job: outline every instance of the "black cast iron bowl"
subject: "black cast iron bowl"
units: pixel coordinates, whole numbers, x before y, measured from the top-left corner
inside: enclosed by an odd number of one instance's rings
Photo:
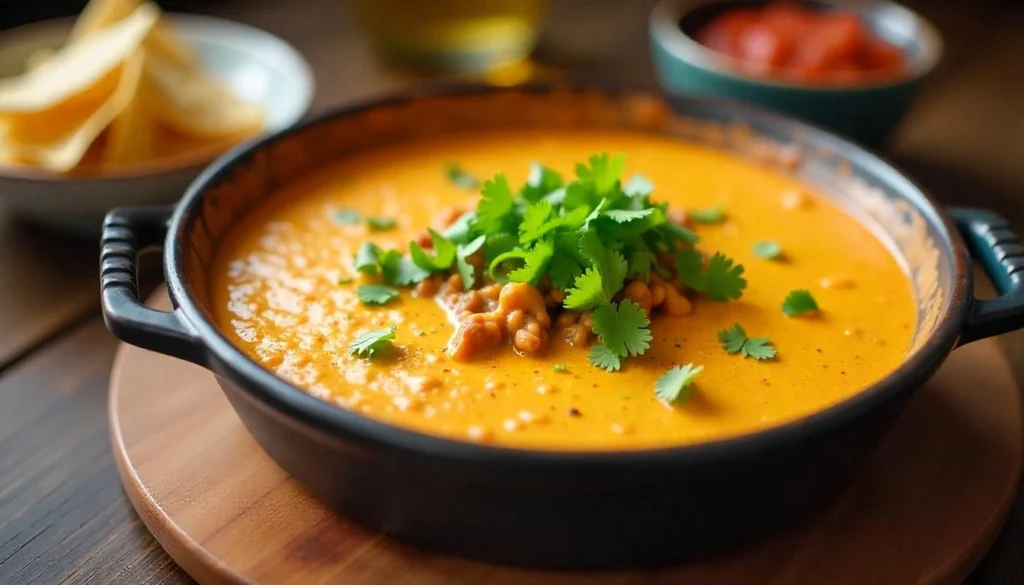
[[[153,207],[113,210],[106,219],[101,258],[103,312],[109,329],[122,341],[196,363],[212,371],[248,431],[282,468],[337,511],[369,527],[432,549],[495,562],[548,567],[620,566],[673,561],[745,538],[813,507],[857,465],[915,392],[958,344],[1024,327],[1024,247],[1002,219],[981,210],[940,210],[915,184],[881,159],[832,134],[779,115],[723,101],[677,98],[665,102],[654,96],[594,89],[539,87],[505,89],[470,87],[386,99],[337,111],[246,146],[220,159],[193,183],[178,208]],[[848,400],[795,422],[747,435],[692,446],[619,452],[544,452],[466,443],[430,436],[369,419],[316,399],[258,365],[232,344],[211,320],[206,271],[221,239],[241,217],[271,192],[348,153],[396,141],[453,130],[496,129],[525,126],[556,128],[618,127],[671,135],[728,150],[794,175],[833,197],[883,237],[907,266],[919,303],[918,327],[912,348],[898,370]],[[173,313],[158,312],[139,303],[136,282],[138,253],[161,246]],[[961,233],[996,284],[1000,297],[990,300],[973,299],[971,259]]]

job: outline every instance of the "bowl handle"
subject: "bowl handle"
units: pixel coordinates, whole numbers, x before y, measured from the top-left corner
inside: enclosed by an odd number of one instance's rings
[[[952,208],[947,211],[966,241],[971,254],[980,264],[994,284],[999,296],[990,300],[973,299],[966,324],[959,340],[960,346],[973,341],[1013,331],[1024,327],[1024,246],[1007,221],[991,211],[969,208]]]
[[[202,365],[206,365],[206,350],[179,310],[163,312],[145,306],[139,299],[137,283],[138,273],[138,256],[144,251],[162,248],[173,206],[150,206],[144,207],[115,209],[106,215],[101,240],[101,297],[104,320],[108,329],[119,339],[127,343]]]

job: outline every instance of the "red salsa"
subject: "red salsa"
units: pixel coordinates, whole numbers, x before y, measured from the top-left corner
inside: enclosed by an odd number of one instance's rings
[[[871,33],[856,14],[842,11],[819,11],[788,2],[777,2],[763,7],[737,8],[719,15],[697,31],[695,37],[698,42],[716,51],[738,59],[754,72],[780,78],[804,81],[847,82],[896,76],[904,69],[904,58],[900,49]]]

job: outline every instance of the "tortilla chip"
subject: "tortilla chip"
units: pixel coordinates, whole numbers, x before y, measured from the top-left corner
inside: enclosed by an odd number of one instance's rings
[[[125,108],[113,121],[107,131],[105,148],[102,155],[102,164],[106,166],[114,166],[149,160],[157,156],[157,144],[158,124],[151,107],[153,90],[145,78],[140,75],[138,90]]]
[[[123,20],[140,6],[140,0],[92,0],[86,7],[75,24],[69,38],[72,43],[95,34]],[[152,31],[143,42],[148,53],[161,57],[183,67],[200,68],[199,61],[189,45],[165,22],[159,21],[153,26]]]
[[[119,86],[121,74],[120,68],[116,67],[108,72],[93,85],[53,107],[41,111],[33,112],[4,114],[0,115],[0,127],[3,127],[3,140],[18,143],[50,143],[60,140],[80,126],[109,100]]]
[[[38,112],[49,109],[89,89],[120,64],[133,49],[137,48],[159,17],[159,10],[148,4],[141,7],[119,23],[86,39],[70,44],[38,68],[18,77],[0,81],[0,114]]]
[[[47,63],[56,53],[56,49],[44,48],[32,52],[26,60],[25,65],[26,71],[31,71],[39,68]]]
[[[76,166],[99,135],[128,106],[136,92],[142,75],[144,55],[141,50],[131,55],[116,69],[118,81],[115,91],[94,113],[71,131],[51,140],[11,140],[12,136],[26,138],[30,134],[17,126],[25,121],[16,116],[6,124],[5,149],[13,152],[16,159],[25,161],[54,171],[65,172]]]
[[[196,69],[179,67],[168,61],[151,55],[146,62],[146,77],[153,82],[156,88],[154,104],[157,115],[165,124],[185,134],[209,137],[250,134],[262,129],[264,117],[263,109],[259,105],[241,100],[221,81]]]

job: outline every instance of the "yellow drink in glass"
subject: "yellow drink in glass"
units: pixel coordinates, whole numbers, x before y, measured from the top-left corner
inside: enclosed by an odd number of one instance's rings
[[[352,0],[355,11],[382,50],[388,54],[410,62],[449,69],[468,70],[486,70],[513,64],[527,58],[536,44],[546,8],[546,0]]]

